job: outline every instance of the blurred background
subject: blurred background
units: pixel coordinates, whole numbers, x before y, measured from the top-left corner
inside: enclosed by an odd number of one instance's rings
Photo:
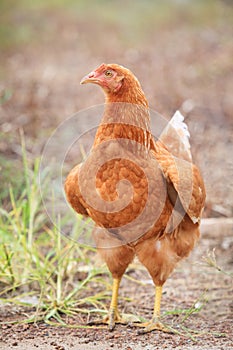
[[[71,0],[1,0],[0,5],[0,198],[4,207],[8,207],[8,187],[10,182],[16,192],[23,186],[22,171],[22,151],[20,137],[20,130],[24,131],[29,160],[41,154],[43,146],[53,130],[64,120],[80,110],[103,102],[103,94],[96,86],[80,87],[79,82],[83,76],[102,63],[119,63],[131,69],[139,79],[148,98],[151,108],[169,119],[177,108],[185,115],[190,131],[194,160],[200,167],[204,176],[208,194],[205,216],[232,216],[233,210],[232,198],[233,192],[232,128],[233,122],[233,71],[232,67],[233,47],[233,0],[158,0],[154,1],[124,0],[115,1]]]

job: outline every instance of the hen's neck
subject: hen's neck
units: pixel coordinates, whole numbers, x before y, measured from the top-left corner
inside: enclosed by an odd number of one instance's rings
[[[133,81],[127,80],[121,88],[117,92],[109,93],[106,94],[106,103],[113,103],[117,102],[124,103],[130,103],[145,106],[143,107],[148,108],[148,102],[142,89],[137,79]]]
[[[107,123],[111,122],[118,123],[129,123],[144,129],[149,130],[150,119],[148,102],[144,94],[138,81],[136,80],[134,81],[126,81],[119,91],[115,93],[110,93],[106,94],[105,101],[105,108],[102,122]]]
[[[134,140],[142,144],[147,148],[149,148],[151,135],[150,132],[150,119],[148,103],[144,94],[140,87],[135,88],[122,89],[115,94],[110,94],[106,95],[106,100],[103,117],[97,132],[94,145],[96,145],[109,139],[122,138]]]

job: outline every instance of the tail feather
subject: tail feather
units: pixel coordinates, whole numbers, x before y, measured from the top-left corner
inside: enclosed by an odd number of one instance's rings
[[[184,116],[178,111],[176,111],[172,118],[160,136],[160,139],[166,147],[174,156],[191,162],[192,160],[191,149],[189,140],[190,136],[187,125],[184,121]]]

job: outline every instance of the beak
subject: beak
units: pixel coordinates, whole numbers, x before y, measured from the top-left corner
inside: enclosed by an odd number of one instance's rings
[[[81,86],[82,84],[93,83],[99,83],[99,81],[96,77],[96,74],[93,70],[92,72],[85,76],[84,76],[80,82]]]

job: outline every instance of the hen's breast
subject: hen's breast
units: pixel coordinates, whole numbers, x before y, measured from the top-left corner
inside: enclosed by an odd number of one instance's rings
[[[134,241],[142,236],[153,228],[159,219],[164,209],[167,197],[166,186],[160,169],[156,160],[144,146],[144,145],[133,140],[119,139],[114,139],[106,140],[93,148],[91,153],[80,169],[79,175],[83,190],[81,189],[87,210],[90,216],[99,226],[116,230],[127,242]]]
[[[107,212],[106,215],[107,220],[106,224],[110,227],[120,227],[134,220],[142,211],[145,206],[148,196],[148,187],[147,178],[145,172],[134,162],[128,159],[113,159],[106,162],[98,171],[96,175],[96,189],[101,198],[107,203],[112,201],[113,205],[113,212]]]

